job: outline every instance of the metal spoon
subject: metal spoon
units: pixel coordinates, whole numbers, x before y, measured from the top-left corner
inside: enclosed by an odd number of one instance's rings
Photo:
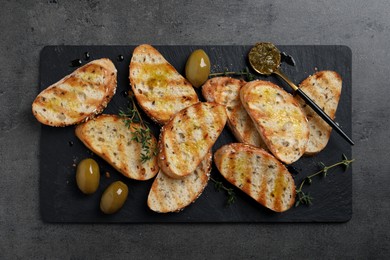
[[[253,69],[260,74],[269,76],[273,73],[280,77],[293,89],[294,93],[296,93],[328,124],[339,134],[352,145],[354,145],[354,143],[345,133],[325,112],[298,87],[282,73],[280,69],[281,55],[279,50],[272,43],[262,42],[256,44],[250,51],[248,55],[250,64]]]

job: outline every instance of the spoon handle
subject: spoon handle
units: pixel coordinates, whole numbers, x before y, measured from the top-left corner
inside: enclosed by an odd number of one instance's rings
[[[292,82],[279,70],[278,70],[274,72],[274,73],[281,77],[284,81],[286,81],[294,91],[296,93],[316,112],[319,116],[339,134],[347,141],[352,145],[354,145],[354,142],[348,136],[338,125],[311,99],[299,88]]]

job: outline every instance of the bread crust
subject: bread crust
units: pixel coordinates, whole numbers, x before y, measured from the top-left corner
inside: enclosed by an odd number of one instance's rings
[[[283,212],[289,209],[294,205],[296,193],[295,184],[293,178],[284,165],[273,156],[264,150],[247,144],[239,143],[232,143],[223,146],[216,151],[214,155],[214,161],[220,173],[224,176],[226,180],[240,189],[259,203],[264,206],[276,212]]]
[[[117,71],[113,63],[109,59],[104,58],[92,61],[74,71],[57,82],[51,85],[39,93],[32,105],[32,112],[36,119],[43,124],[55,127],[63,127],[80,123],[89,120],[102,112],[114,95],[116,91],[117,81]]]
[[[228,117],[227,123],[233,134],[239,142],[248,143],[264,149],[268,149],[255,127],[255,125],[243,106],[240,99],[240,89],[247,83],[246,81],[229,77],[216,77],[208,80],[202,87],[202,94],[208,102],[215,102],[225,106]]]
[[[150,45],[146,44],[142,44],[134,49],[133,55],[129,67],[129,77],[132,90],[140,106],[151,119],[156,122],[163,125],[176,113],[186,107],[199,102],[198,96],[190,83],[183,76],[179,74],[173,66],[163,57],[159,51]]]
[[[335,118],[336,113],[342,89],[342,78],[336,71],[320,71],[303,80],[299,86],[303,92],[311,98],[331,119]],[[299,97],[297,97],[298,101],[308,120],[310,130],[310,134],[307,147],[306,146],[305,155],[310,156],[316,155],[325,148],[330,138],[332,130],[331,126],[330,126]]]
[[[293,96],[282,89],[278,86],[270,82],[266,81],[257,80],[250,82],[243,86],[240,92],[240,97],[244,107],[252,119],[257,129],[268,148],[274,156],[286,164],[290,164],[298,160],[304,154],[309,136],[309,129],[307,120],[297,101]]]
[[[227,119],[225,108],[220,104],[208,102],[200,102],[182,110],[171,118],[167,124],[163,126],[160,134],[158,160],[159,166],[163,172],[172,178],[181,178],[193,172],[213,145],[221,133],[226,123]]]
[[[141,162],[141,155],[142,149],[141,144],[133,140],[133,135],[132,130],[136,130],[142,126],[133,122],[128,128],[121,117],[114,115],[102,114],[95,118],[84,123],[77,125],[75,129],[75,134],[84,144],[90,150],[106,161],[118,171],[126,177],[137,180],[147,180],[152,178],[158,173],[159,169],[157,162],[157,157],[151,153],[151,158],[145,162]],[[151,152],[157,149],[157,139],[152,135],[150,146]]]

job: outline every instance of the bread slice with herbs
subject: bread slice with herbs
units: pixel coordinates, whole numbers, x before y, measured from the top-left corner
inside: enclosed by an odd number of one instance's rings
[[[94,119],[78,125],[75,130],[76,136],[93,152],[105,160],[123,175],[129,178],[137,180],[147,180],[152,178],[158,173],[159,169],[155,152],[157,149],[157,141],[151,132],[146,131],[149,133],[146,139],[148,147],[142,146],[142,144],[134,140],[139,134],[143,128],[140,124],[136,123],[126,124],[124,118],[114,115],[103,114]]]
[[[229,77],[216,77],[208,80],[202,87],[202,93],[205,99],[209,102],[215,102],[225,106],[228,118],[227,124],[238,141],[250,144],[264,149],[268,149],[254,125],[252,120],[241,103],[240,96],[240,89],[247,83],[246,81]]]
[[[172,178],[160,171],[154,181],[148,196],[147,204],[150,209],[156,212],[162,213],[173,212],[177,212],[183,209],[192,203],[201,195],[209,180],[212,160],[212,154],[210,150],[195,170],[195,171],[180,179]]]
[[[214,144],[221,133],[226,123],[227,117],[224,106],[216,103],[204,102],[200,102],[182,110],[173,116],[168,123],[164,125],[160,134],[159,145],[158,162],[161,169],[164,173],[173,178],[181,178],[190,174],[195,170]]]
[[[45,89],[37,96],[32,105],[32,112],[38,121],[46,125],[57,127],[62,127],[77,124],[94,117],[102,112],[112,98],[116,91],[117,83],[117,71],[113,63],[108,59],[104,58],[92,61],[81,67]]]
[[[248,83],[243,86],[240,92],[240,97],[244,107],[252,119],[257,129],[268,148],[274,156],[286,164],[290,164],[298,160],[305,152],[309,136],[309,127],[305,116],[297,100],[290,94],[278,86],[270,82],[266,81],[257,80]]]
[[[305,79],[299,86],[301,90],[311,98],[330,118],[334,119],[340,98],[342,87],[342,80],[340,75],[334,71],[320,71]],[[297,97],[302,108],[308,120],[310,131],[309,141],[305,151],[305,155],[314,155],[323,150],[326,146],[329,140],[332,129],[330,126],[299,97]]]
[[[192,85],[181,75],[177,71],[161,54],[157,49],[147,44],[143,44],[135,48],[130,63],[130,72],[129,77],[132,90],[140,106],[148,115],[152,119],[158,123],[164,124],[175,114],[184,108],[199,102],[198,97]]]
[[[273,156],[262,149],[249,145],[241,143],[234,143],[223,146],[214,153],[214,161],[219,171],[224,177],[228,181],[240,189],[259,203],[264,206],[276,212],[283,212],[289,209],[294,205],[296,192],[294,180],[285,166]]]

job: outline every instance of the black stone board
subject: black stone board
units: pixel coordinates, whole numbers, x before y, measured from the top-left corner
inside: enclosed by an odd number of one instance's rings
[[[329,172],[327,177],[314,178],[312,184],[303,187],[314,198],[311,206],[294,207],[283,213],[275,213],[263,207],[245,194],[225,181],[213,164],[212,175],[214,179],[222,181],[226,187],[233,187],[237,198],[234,204],[226,206],[227,193],[216,191],[214,185],[211,181],[197,201],[178,213],[161,214],[155,213],[148,209],[146,202],[149,190],[153,181],[136,181],[125,178],[104,161],[90,151],[75,137],[74,127],[56,128],[42,125],[40,144],[40,207],[42,219],[46,222],[87,223],[153,223],[176,222],[250,222],[346,222],[352,217],[352,166],[345,172],[341,166]],[[134,46],[45,46],[40,55],[40,74],[39,91],[56,82],[77,68],[70,66],[71,60],[80,59],[84,64],[91,60],[105,57],[113,61],[118,71],[118,85],[116,94],[103,113],[116,114],[127,106],[128,100],[125,94],[129,90],[128,69]],[[282,46],[278,48],[295,59],[295,67],[284,62],[281,68],[292,81],[298,83],[318,70],[335,70],[343,77],[343,87],[340,101],[336,116],[336,120],[347,134],[351,137],[351,97],[352,91],[351,72],[352,52],[347,46],[325,46]],[[239,71],[248,66],[247,54],[251,46],[238,46],[223,45],[219,46],[155,46],[162,54],[179,72],[183,74],[186,60],[193,50],[201,48],[208,52],[212,65],[211,72]],[[342,159],[342,153],[351,158],[352,147],[333,130],[328,146],[316,156],[302,158],[294,164],[293,176],[297,185],[308,175],[319,170],[319,161],[329,165]],[[75,182],[75,165],[81,160],[90,156],[98,162],[102,175],[98,191],[92,195],[86,196],[79,191]],[[100,198],[105,188],[116,180],[122,180],[129,186],[128,199],[121,211],[113,215],[104,215],[99,209]],[[224,144],[236,141],[227,126],[214,146],[213,152]],[[259,79],[272,81],[291,93],[290,88],[275,76],[263,77],[258,75]],[[151,123],[152,129],[157,137],[160,126]],[[111,175],[108,179],[105,175],[106,171]],[[84,55],[89,52],[89,61]],[[117,57],[123,54],[123,60]],[[197,90],[202,101],[201,92]],[[152,122],[146,117],[146,121]]]

